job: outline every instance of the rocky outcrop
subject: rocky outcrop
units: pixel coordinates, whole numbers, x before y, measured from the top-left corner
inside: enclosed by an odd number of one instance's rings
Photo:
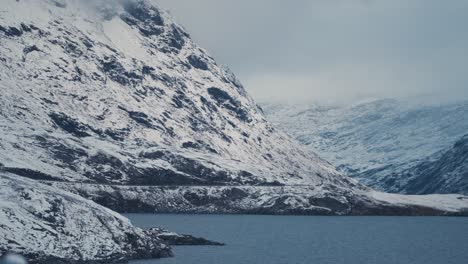
[[[191,235],[178,234],[161,228],[152,228],[146,231],[150,236],[155,236],[157,237],[169,245],[178,246],[223,246],[226,244],[219,242],[213,241],[203,238],[199,237],[195,237]]]
[[[123,262],[130,259],[172,257],[171,248],[157,236],[157,232],[147,232],[133,226],[128,219],[110,210],[81,197],[43,184],[8,173],[0,172],[0,255],[10,252],[20,254],[27,257],[31,263],[106,263]]]
[[[437,215],[448,215],[455,216],[468,215],[468,197],[460,195],[447,195],[409,196],[394,194],[388,194],[372,191],[367,191],[333,188],[318,185],[314,186],[189,186],[177,187],[133,186],[118,186],[85,184],[53,183],[48,182],[54,186],[80,195],[122,213],[195,213],[210,214],[214,213],[233,214],[261,214],[284,215],[390,215],[394,216]]]

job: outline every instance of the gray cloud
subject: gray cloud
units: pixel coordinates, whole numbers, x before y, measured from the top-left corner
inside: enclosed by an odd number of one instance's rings
[[[431,0],[297,0],[293,1],[273,0],[244,0],[230,1],[208,0],[156,0],[158,4],[168,9],[192,34],[196,41],[213,54],[218,61],[231,67],[244,83],[251,94],[259,100],[318,100],[341,101],[358,100],[368,97],[436,97],[444,100],[468,98],[468,32],[465,27],[468,23],[468,1],[460,0],[445,1]]]

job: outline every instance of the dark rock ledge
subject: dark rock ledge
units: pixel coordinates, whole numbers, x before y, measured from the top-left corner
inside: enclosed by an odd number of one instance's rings
[[[224,246],[225,243],[218,242],[199,237],[195,237],[191,235],[179,234],[161,228],[155,227],[144,232],[148,233],[152,237],[154,236],[161,240],[167,244],[173,246]]]

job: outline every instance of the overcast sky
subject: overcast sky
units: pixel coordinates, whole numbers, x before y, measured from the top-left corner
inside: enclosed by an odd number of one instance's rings
[[[169,10],[172,14],[190,33],[195,40],[215,57],[219,63],[229,66],[244,84],[251,95],[259,101],[272,100],[295,101],[319,101],[342,102],[384,97],[411,97],[436,98],[440,100],[468,99],[468,0],[291,0],[156,0],[159,5]]]

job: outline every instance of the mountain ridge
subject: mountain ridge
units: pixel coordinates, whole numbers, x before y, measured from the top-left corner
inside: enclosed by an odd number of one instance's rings
[[[203,177],[214,177],[221,183],[252,181],[254,177],[259,184],[292,184],[304,181],[315,182],[318,175],[340,177],[333,167],[315,155],[304,152],[285,135],[272,128],[233,74],[218,66],[208,54],[193,43],[186,32],[165,13],[143,1],[131,1],[104,14],[83,13],[81,2],[69,0],[66,5],[49,5],[47,1],[31,2],[37,9],[49,12],[46,18],[37,14],[31,17],[17,16],[11,21],[1,21],[5,28],[15,28],[23,33],[1,40],[6,53],[2,54],[5,67],[18,67],[15,63],[20,58],[18,75],[12,78],[5,73],[1,76],[4,95],[1,103],[3,111],[5,134],[10,131],[32,131],[20,137],[29,138],[27,143],[14,138],[4,147],[2,159],[6,167],[26,168],[32,164],[43,173],[71,181],[85,181],[118,184],[167,184],[161,175],[160,180],[148,179],[147,174],[172,174],[173,178],[200,184],[209,181]],[[43,152],[42,156],[51,156],[55,165],[30,155]],[[21,142],[35,150],[25,154],[21,149]],[[194,177],[193,170],[203,170],[202,177]],[[208,161],[217,159],[224,169]],[[14,5],[27,5],[28,0],[24,0]],[[228,168],[228,177],[221,171]],[[13,123],[21,127],[9,127]],[[97,166],[103,163],[108,166]]]

